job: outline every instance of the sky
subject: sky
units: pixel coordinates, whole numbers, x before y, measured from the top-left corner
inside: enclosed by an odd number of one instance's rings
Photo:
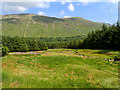
[[[118,4],[118,20],[120,23],[120,1]]]
[[[64,2],[66,1],[61,2],[57,2],[53,1],[55,2],[3,2],[2,7],[2,13],[0,13],[1,14],[3,15],[8,14],[13,14],[28,13],[40,15],[43,15],[53,17],[62,18],[66,17],[64,18],[71,17],[81,17],[86,19],[89,20],[97,22],[101,22],[108,23],[112,24],[117,22],[118,20],[118,3],[116,2],[86,2],[88,1],[84,2]]]

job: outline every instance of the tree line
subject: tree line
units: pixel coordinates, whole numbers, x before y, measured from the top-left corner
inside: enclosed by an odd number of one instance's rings
[[[47,44],[49,49],[50,47],[50,49],[57,48],[61,48],[76,49],[109,49],[116,50],[120,50],[120,24],[118,21],[117,23],[112,25],[108,26],[105,24],[103,24],[102,29],[95,30],[89,33],[85,39],[81,41],[81,40],[78,39],[70,41],[71,40],[69,40],[65,42],[48,42]]]
[[[42,42],[38,40],[33,39],[35,38],[32,38],[28,39],[30,38],[18,37],[17,36],[15,37],[3,36],[2,39],[2,44],[3,46],[8,48],[10,50],[8,51],[15,52],[21,52],[34,51],[43,50],[47,50],[48,48],[46,42]]]
[[[2,43],[3,47],[5,47],[7,48],[4,48],[5,51],[8,47],[9,51],[14,52],[20,52],[35,51],[51,49],[59,48],[76,49],[109,49],[120,50],[120,25],[118,21],[117,23],[110,26],[109,27],[104,24],[103,25],[101,30],[96,30],[89,33],[85,39],[81,41],[79,36],[78,37],[73,37],[73,40],[72,37],[71,37],[67,39],[65,38],[66,39],[58,38],[55,39],[51,38],[42,38],[42,41],[41,38],[25,37],[13,37],[3,36],[2,39]],[[76,38],[76,40],[74,39]],[[56,41],[53,41],[54,40]]]
[[[82,43],[82,48],[97,49],[107,49],[120,50],[120,24],[118,21],[117,23],[112,25],[108,27],[104,24],[103,23],[102,30],[97,30],[93,31],[88,34],[87,38],[84,39]]]

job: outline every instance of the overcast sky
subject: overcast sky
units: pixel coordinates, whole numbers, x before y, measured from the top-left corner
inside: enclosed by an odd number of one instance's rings
[[[59,2],[53,1],[55,2],[8,2],[10,3],[6,2],[3,2],[2,7],[2,13],[0,13],[1,14],[13,14],[26,13],[30,13],[34,14],[43,15],[54,17],[62,18],[63,17],[80,17],[97,22],[113,23],[116,23],[118,19],[118,3],[116,2],[87,2],[88,1],[86,0],[83,1],[87,1],[85,2],[64,2],[66,1]],[[110,0],[112,1],[114,0]]]

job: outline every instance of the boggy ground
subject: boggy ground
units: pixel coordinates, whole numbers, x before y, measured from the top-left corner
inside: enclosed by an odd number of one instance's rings
[[[81,49],[54,49],[50,49],[46,51],[37,51],[37,55],[36,53],[30,54],[31,53],[32,52],[27,52],[28,54],[15,54],[15,52],[12,53],[2,58],[2,68],[3,68],[2,72],[3,76],[3,80],[2,84],[3,88],[117,88],[118,86],[118,63],[120,62],[111,61],[107,61],[107,59],[113,59],[111,56],[116,55],[120,52],[116,51],[99,50]]]

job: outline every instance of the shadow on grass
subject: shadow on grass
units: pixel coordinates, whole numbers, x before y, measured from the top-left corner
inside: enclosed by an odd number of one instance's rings
[[[89,49],[92,50],[99,50],[95,52],[92,52],[92,54],[103,54],[110,55],[114,55],[113,51],[114,52],[119,52],[115,55],[120,55],[120,52],[116,51],[118,50],[111,50],[107,49],[109,50],[105,49],[98,49],[100,50],[96,49]]]
[[[93,54],[106,54],[110,51],[106,50],[99,50],[101,51],[93,52]]]

